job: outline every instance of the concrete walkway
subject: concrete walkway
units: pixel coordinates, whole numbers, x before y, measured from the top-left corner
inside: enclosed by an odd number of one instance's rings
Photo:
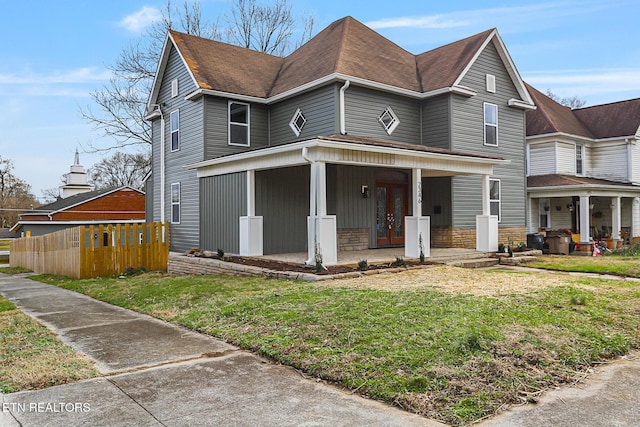
[[[0,396],[0,426],[20,427],[67,426],[193,426],[225,425],[230,426],[437,426],[441,424],[341,390],[335,387],[303,377],[293,369],[273,364],[261,358],[215,339],[127,310],[97,301],[83,295],[19,277],[0,274],[0,293],[25,312],[47,326],[67,344],[94,360],[103,377],[37,391],[21,392]]]
[[[443,426],[438,422],[413,415],[381,403],[365,399],[320,382],[306,379],[293,369],[277,365],[215,339],[136,313],[100,302],[79,294],[17,276],[0,275],[0,293],[59,335],[63,341],[94,360],[103,377],[37,391],[0,395],[0,426],[181,426],[229,425],[234,426]],[[545,393],[538,403],[513,408],[497,416],[477,424],[486,427],[527,426],[633,426],[640,420],[640,353],[596,368],[585,382]]]

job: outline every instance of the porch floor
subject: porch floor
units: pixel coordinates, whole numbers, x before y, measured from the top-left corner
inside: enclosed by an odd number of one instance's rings
[[[382,263],[395,261],[397,257],[406,258],[404,246],[394,248],[384,248],[353,251],[344,251],[338,252],[338,265],[355,265],[362,260],[367,260],[368,263]],[[455,248],[431,248],[431,256],[425,259],[428,261],[435,262],[447,262],[457,260],[479,258],[486,256],[486,253],[477,251],[475,249]],[[266,255],[261,258],[304,264],[307,258],[307,252],[299,252],[298,253],[276,254]]]

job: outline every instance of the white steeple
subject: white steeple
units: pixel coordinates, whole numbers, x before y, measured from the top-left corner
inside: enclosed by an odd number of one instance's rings
[[[91,191],[91,187],[88,182],[88,175],[85,171],[84,167],[80,165],[79,158],[79,154],[76,148],[74,160],[74,164],[70,168],[70,172],[65,175],[66,184],[61,187],[61,197],[66,198],[73,195]]]

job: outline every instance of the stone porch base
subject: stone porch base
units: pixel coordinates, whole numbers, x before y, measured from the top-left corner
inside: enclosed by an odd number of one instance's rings
[[[475,248],[476,242],[476,232],[475,228],[462,228],[454,229],[451,227],[431,227],[431,247],[438,248]],[[516,245],[521,242],[527,243],[527,229],[524,227],[515,227],[505,228],[499,227],[499,243],[508,244],[510,239]]]

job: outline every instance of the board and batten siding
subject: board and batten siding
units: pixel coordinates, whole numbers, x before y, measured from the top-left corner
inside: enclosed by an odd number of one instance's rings
[[[250,104],[250,147],[229,145],[228,140],[228,104],[231,99],[211,96],[202,97],[204,104],[204,156],[203,160],[210,159],[266,147],[269,143],[268,128],[269,130],[268,117],[268,108],[260,104]]]
[[[350,166],[339,165],[335,169],[335,183],[330,189],[334,191],[336,200],[335,207],[336,220],[338,229],[354,229],[365,228],[369,229],[369,247],[376,247],[376,199],[375,197],[376,191],[375,168],[368,167]],[[369,198],[363,198],[362,193],[362,185],[368,186],[369,190]]]
[[[555,142],[547,142],[549,143],[535,144],[531,144],[529,147],[529,175],[543,175],[556,173],[555,146]]]
[[[165,221],[171,221],[171,184],[180,183],[180,223],[170,225],[170,251],[182,251],[199,246],[199,186],[195,170],[185,170],[184,165],[200,161],[204,158],[203,143],[202,100],[186,101],[184,96],[196,89],[188,71],[176,50],[172,48],[169,54],[168,64],[159,88],[158,103],[162,105],[165,123]],[[154,178],[154,194],[160,195],[160,146],[161,142],[160,131],[160,119],[155,119],[153,125],[153,154],[154,170],[159,171]],[[180,147],[178,151],[171,152],[171,134],[170,113],[179,110],[179,129]],[[171,86],[174,79],[178,79],[178,96],[171,97]],[[154,200],[154,205],[160,210],[160,202]]]
[[[438,227],[452,226],[451,191],[451,177],[429,177],[427,178],[422,178],[422,214],[431,218],[431,226]]]
[[[450,95],[443,95],[425,100],[422,104],[422,141],[423,145],[446,149],[450,149],[451,142],[450,109]]]
[[[334,84],[317,89],[277,103],[270,106],[270,145],[279,145],[316,137],[320,135],[331,135],[339,132],[337,107],[338,101],[338,86]],[[289,124],[299,107],[306,120],[299,137],[295,135]]]
[[[286,168],[256,171],[255,176],[256,206],[256,216],[263,216],[263,230],[264,254],[303,252],[307,250],[307,218],[309,214],[309,195],[310,167],[306,165]]]
[[[247,209],[246,172],[239,172],[230,174],[208,177],[200,179],[200,192],[201,196],[200,209],[200,221],[201,225],[200,240],[200,248],[204,250],[216,251],[221,248],[226,253],[239,254],[239,218],[246,215]]]
[[[591,176],[595,178],[605,179],[615,181],[624,182],[628,182],[628,176],[627,169],[628,165],[627,158],[627,147],[625,143],[614,144],[596,143],[592,146],[591,155]]]
[[[461,86],[471,88],[477,92],[476,96],[467,97],[456,95],[451,95],[452,128],[451,149],[466,152],[494,156],[510,160],[509,164],[495,166],[492,178],[501,180],[501,227],[525,227],[526,184],[525,175],[525,111],[507,106],[509,99],[520,97],[493,43],[489,43],[461,81]],[[453,228],[471,228],[476,226],[476,215],[482,214],[481,193],[481,176],[457,176],[452,178]],[[498,105],[498,147],[484,145],[484,102]],[[494,75],[496,82],[496,93],[491,93],[486,90],[486,74]]]
[[[420,113],[420,102],[388,93],[368,89],[355,86],[352,86],[345,91],[345,115],[346,131],[349,135],[370,137],[407,143],[421,144]],[[388,135],[378,120],[379,116],[383,113],[387,106],[391,107],[400,122],[391,135]]]

